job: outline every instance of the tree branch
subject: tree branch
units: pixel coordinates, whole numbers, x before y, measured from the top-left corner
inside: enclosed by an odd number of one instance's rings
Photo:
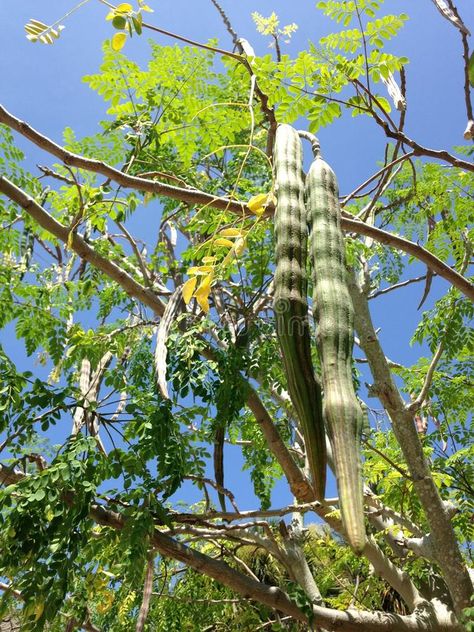
[[[0,105],[0,121],[21,134],[38,146],[61,160],[64,164],[100,174],[124,187],[153,193],[192,204],[197,204],[235,213],[244,217],[251,215],[251,211],[247,208],[246,203],[214,196],[198,190],[176,187],[159,182],[128,175],[102,162],[84,157],[66,150],[35,130],[26,123],[13,116]],[[348,214],[344,214],[341,220],[341,225],[344,230],[353,232],[371,237],[376,241],[401,250],[420,260],[474,301],[474,285],[427,250],[415,243],[354,219]],[[271,216],[274,209],[270,208],[266,211],[266,216]]]
[[[155,529],[151,538],[151,544],[162,555],[178,561],[199,573],[208,576],[239,594],[246,599],[251,599],[290,616],[296,620],[308,624],[307,617],[290,599],[286,593],[277,587],[264,584],[240,573],[221,561],[212,558],[166,535]],[[463,627],[451,616],[445,612],[438,612],[433,605],[425,602],[413,614],[405,616],[380,612],[369,612],[352,609],[345,611],[340,611],[313,605],[312,613],[315,624],[345,632],[422,632],[428,629],[432,632],[463,632]],[[89,517],[97,523],[119,531],[125,528],[127,520],[118,513],[110,510],[101,505],[94,504],[90,506]],[[7,484],[17,483],[27,475],[0,464],[0,481]],[[72,496],[70,503],[75,502]]]
[[[469,51],[468,36],[470,36],[470,32],[463,22],[455,5],[452,0],[444,1],[446,0],[433,0],[436,7],[443,17],[452,23],[460,32],[463,50],[464,78],[464,92],[467,120],[467,125],[464,134],[465,140],[472,140],[474,137],[474,119],[471,99],[471,95],[469,73]]]
[[[151,290],[144,287],[120,267],[98,253],[79,235],[60,223],[49,214],[32,198],[4,177],[0,175],[0,191],[20,206],[41,226],[64,243],[69,243],[71,248],[83,259],[87,261],[103,272],[110,278],[115,281],[131,296],[138,299],[160,316],[164,313],[165,305],[159,297]]]
[[[279,463],[287,479],[293,494],[297,499],[305,503],[314,501],[315,497],[315,493],[309,481],[305,476],[294,460],[289,450],[283,441],[273,421],[258,395],[251,387],[247,399],[247,404],[255,417],[270,449]]]
[[[0,123],[5,124],[19,133],[42,149],[59,159],[66,165],[82,169],[102,175],[124,187],[153,193],[191,204],[201,204],[205,206],[211,206],[220,210],[227,210],[242,215],[250,215],[251,213],[247,208],[245,203],[230,200],[226,198],[211,195],[195,189],[178,187],[162,183],[155,180],[131,176],[100,161],[84,157],[68,151],[34,129],[26,123],[15,117],[0,105]]]
[[[451,268],[426,249],[411,241],[394,235],[379,228],[376,228],[365,223],[346,217],[341,217],[341,225],[346,231],[350,230],[373,238],[377,242],[399,249],[423,262],[430,268],[440,276],[447,280],[469,298],[474,301],[474,285],[463,276]]]
[[[387,170],[391,170],[394,166],[402,162],[411,158],[414,154],[413,151],[396,158],[387,164],[367,179],[349,194],[345,196],[341,203],[341,206],[344,206],[352,199],[361,191],[367,187],[371,182],[379,177],[384,175]]]
[[[455,534],[449,517],[446,512],[443,502],[435,485],[415,426],[414,414],[407,410],[404,402],[392,378],[389,368],[372,323],[367,298],[356,282],[355,277],[350,277],[350,291],[355,313],[355,327],[368,360],[374,380],[374,392],[379,398],[391,419],[394,432],[406,460],[414,486],[423,508],[429,525],[438,563],[453,600],[455,610],[458,614],[469,605],[472,592],[472,584],[457,543]]]

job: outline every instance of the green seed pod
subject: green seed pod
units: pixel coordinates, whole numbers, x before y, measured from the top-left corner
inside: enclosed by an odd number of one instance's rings
[[[277,333],[282,353],[283,363],[288,385],[289,394],[302,429],[316,497],[320,499],[324,498],[326,475],[326,452],[321,393],[321,389],[315,378],[312,362],[308,315],[306,267],[307,245],[307,232],[302,165],[302,147],[297,131],[288,125],[281,125],[277,128],[274,152],[274,165],[277,201],[275,213],[276,259],[274,306]]]
[[[344,242],[340,222],[340,211],[337,180],[330,166],[321,158],[318,145],[313,143],[314,160],[306,177],[305,198],[308,216],[313,287],[313,313],[317,327],[317,344],[322,366],[323,386],[323,406],[325,422],[332,447],[343,523],[350,543],[354,550],[361,552],[365,544],[365,536],[360,448],[360,439],[363,422],[363,414],[355,393],[352,378],[353,308],[348,289]]]

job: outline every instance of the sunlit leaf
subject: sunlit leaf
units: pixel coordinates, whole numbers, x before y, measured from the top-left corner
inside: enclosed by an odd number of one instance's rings
[[[227,228],[222,230],[218,233],[223,237],[230,238],[237,237],[241,236],[241,231],[235,228]]]
[[[193,276],[185,282],[182,289],[182,293],[183,299],[186,304],[189,304],[197,284],[197,277]]]
[[[122,30],[125,29],[127,23],[126,18],[121,15],[115,15],[112,20],[112,24],[114,28],[118,30]]]
[[[125,44],[127,37],[128,36],[124,33],[120,32],[113,35],[111,45],[113,50],[118,52],[122,49]]]
[[[213,278],[213,274],[209,274],[202,280],[197,290],[195,291],[194,296],[202,310],[207,314],[209,310],[209,303],[208,299],[211,289]]]
[[[132,16],[132,20],[135,30],[138,35],[141,35],[142,31],[142,19],[141,14],[136,15],[138,16]]]
[[[215,246],[219,246],[231,248],[234,246],[233,242],[228,239],[222,238],[218,238],[213,242]]]
[[[200,295],[196,295],[196,299],[203,312],[207,314],[209,312],[210,308],[209,302],[207,296],[206,296],[199,294]]]
[[[258,194],[250,198],[251,199],[247,202],[247,206],[250,211],[257,215],[261,215],[265,211],[265,207],[268,202],[268,194],[264,193],[262,194]]]
[[[207,296],[209,294],[211,286],[213,279],[213,275],[214,274],[210,273],[202,280],[198,288],[195,293],[196,297],[198,293],[203,294],[207,292]]]
[[[213,269],[213,267],[209,265],[204,265],[200,266],[194,266],[189,268],[188,271],[188,275],[204,275],[210,273]]]
[[[127,3],[121,3],[115,8],[115,12],[118,13],[130,13],[133,11],[133,7],[131,4]]]

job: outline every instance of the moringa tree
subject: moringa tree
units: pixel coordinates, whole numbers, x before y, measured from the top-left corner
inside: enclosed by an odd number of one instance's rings
[[[0,353],[2,456],[0,468],[2,608],[29,630],[241,630],[444,631],[470,629],[473,481],[470,421],[473,399],[471,316],[474,287],[468,277],[472,257],[473,119],[470,89],[474,81],[468,29],[452,0],[427,2],[426,11],[438,9],[460,36],[460,92],[467,116],[453,150],[427,147],[405,131],[410,114],[406,60],[386,49],[408,17],[385,13],[382,0],[318,3],[318,9],[335,22],[336,31],[290,56],[282,48],[296,25],[281,28],[276,16],[253,15],[258,31],[273,42],[274,54],[260,56],[239,36],[220,3],[213,1],[232,43],[196,43],[147,23],[145,4],[109,6],[114,38],[105,44],[102,68],[84,79],[109,105],[101,133],[79,139],[67,128],[60,144],[0,105],[1,323],[6,332]],[[347,544],[338,497],[317,497],[309,462],[325,456],[307,438],[296,394],[277,340],[274,310],[276,252],[272,218],[281,192],[274,177],[275,134],[279,123],[297,125],[304,142],[342,116],[366,116],[386,146],[378,169],[339,199],[344,238],[348,289],[354,312],[355,350],[351,376],[365,420],[360,444],[363,457],[365,538],[356,554]],[[380,325],[390,334],[390,313],[373,319],[371,306],[388,294],[399,296],[396,309],[406,312],[407,286],[420,287],[419,321],[411,335],[419,354],[413,364],[388,358],[377,333]],[[151,45],[149,66],[142,68],[125,56],[127,36],[145,31],[173,36],[182,45]],[[26,33],[39,45],[57,40],[60,27],[31,20]],[[311,323],[308,337],[315,389],[322,385],[317,325]],[[33,168],[17,145],[19,138],[49,154],[49,165]],[[340,444],[327,442],[327,468],[340,458]],[[240,488],[252,486],[256,505],[242,507]],[[310,273],[302,263],[301,282],[311,306]],[[272,489],[279,478],[281,491],[276,502]],[[314,247],[312,264],[325,264]],[[316,303],[324,295],[316,280]],[[11,330],[23,346],[11,344]],[[319,15],[308,6],[308,21]]]

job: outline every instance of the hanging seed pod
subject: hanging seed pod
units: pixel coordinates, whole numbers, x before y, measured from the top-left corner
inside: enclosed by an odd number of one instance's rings
[[[317,328],[317,344],[321,360],[323,381],[323,406],[325,423],[333,450],[342,519],[350,543],[354,550],[361,551],[365,544],[365,536],[360,448],[360,438],[363,421],[363,414],[354,391],[352,375],[353,321],[353,308],[348,289],[344,242],[340,222],[340,211],[337,180],[331,168],[321,157],[318,144],[313,142],[314,158],[305,182],[305,199],[308,216],[313,287],[313,312]]]
[[[324,427],[322,411],[321,389],[315,378],[311,356],[310,335],[308,318],[306,265],[307,247],[307,232],[302,165],[302,147],[297,131],[288,125],[281,125],[277,128],[274,152],[274,166],[277,202],[275,213],[276,259],[274,305],[277,335],[280,344],[290,397],[303,432],[307,457],[317,499],[324,498],[326,474],[326,453]]]

